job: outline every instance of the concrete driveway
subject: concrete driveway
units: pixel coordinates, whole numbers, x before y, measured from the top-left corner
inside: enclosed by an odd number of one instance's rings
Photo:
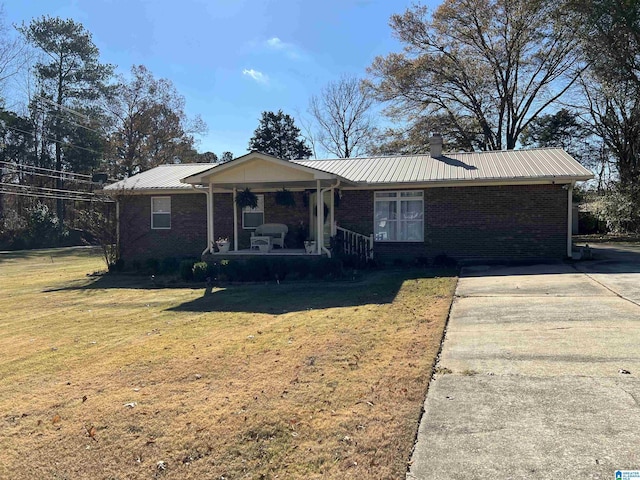
[[[515,267],[475,267],[462,270],[436,374],[429,389],[408,479],[560,479],[614,479],[616,469],[640,469],[640,248],[603,245],[594,248],[594,260],[568,264]]]

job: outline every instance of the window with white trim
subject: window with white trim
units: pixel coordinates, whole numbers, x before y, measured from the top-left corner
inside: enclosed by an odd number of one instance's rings
[[[374,193],[374,237],[376,241],[415,242],[422,242],[424,238],[424,210],[423,191],[380,191]]]
[[[264,196],[265,195],[261,194],[256,195],[257,199],[257,206],[254,208],[248,207],[244,207],[242,211],[242,223],[243,229],[254,229],[263,224],[264,222]]]
[[[151,229],[171,229],[171,197],[167,196],[165,197],[151,197]]]

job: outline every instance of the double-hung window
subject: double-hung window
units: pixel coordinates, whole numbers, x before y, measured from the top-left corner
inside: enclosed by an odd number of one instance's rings
[[[171,229],[171,197],[165,196],[167,197],[151,197],[151,229]]]
[[[264,222],[264,196],[265,195],[261,194],[256,195],[257,199],[257,206],[254,208],[248,207],[244,207],[242,211],[242,221],[243,229],[254,229],[263,224]]]
[[[374,193],[374,230],[375,240],[380,241],[415,242],[422,242],[424,238],[424,214],[423,191],[382,191]]]

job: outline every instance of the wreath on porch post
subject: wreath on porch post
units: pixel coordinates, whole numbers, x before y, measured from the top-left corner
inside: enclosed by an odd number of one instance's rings
[[[236,202],[237,206],[241,208],[241,209],[246,207],[255,208],[258,206],[258,200],[257,195],[252,192],[249,188],[245,188],[245,189],[236,193]]]

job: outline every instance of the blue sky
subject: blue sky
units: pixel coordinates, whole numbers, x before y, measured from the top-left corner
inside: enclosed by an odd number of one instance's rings
[[[319,1],[257,0],[10,0],[3,4],[7,22],[19,24],[44,15],[71,18],[83,24],[92,34],[103,61],[118,65],[118,73],[128,73],[132,64],[144,64],[156,76],[170,79],[185,98],[188,115],[200,114],[210,128],[197,145],[198,151],[232,152],[237,156],[244,154],[262,111],[281,109],[297,118],[299,112],[305,115],[309,97],[345,73],[363,77],[374,57],[401,50],[399,42],[393,38],[388,22],[391,14],[404,12],[413,2],[409,0],[325,0]],[[425,2],[433,6],[436,2]]]

